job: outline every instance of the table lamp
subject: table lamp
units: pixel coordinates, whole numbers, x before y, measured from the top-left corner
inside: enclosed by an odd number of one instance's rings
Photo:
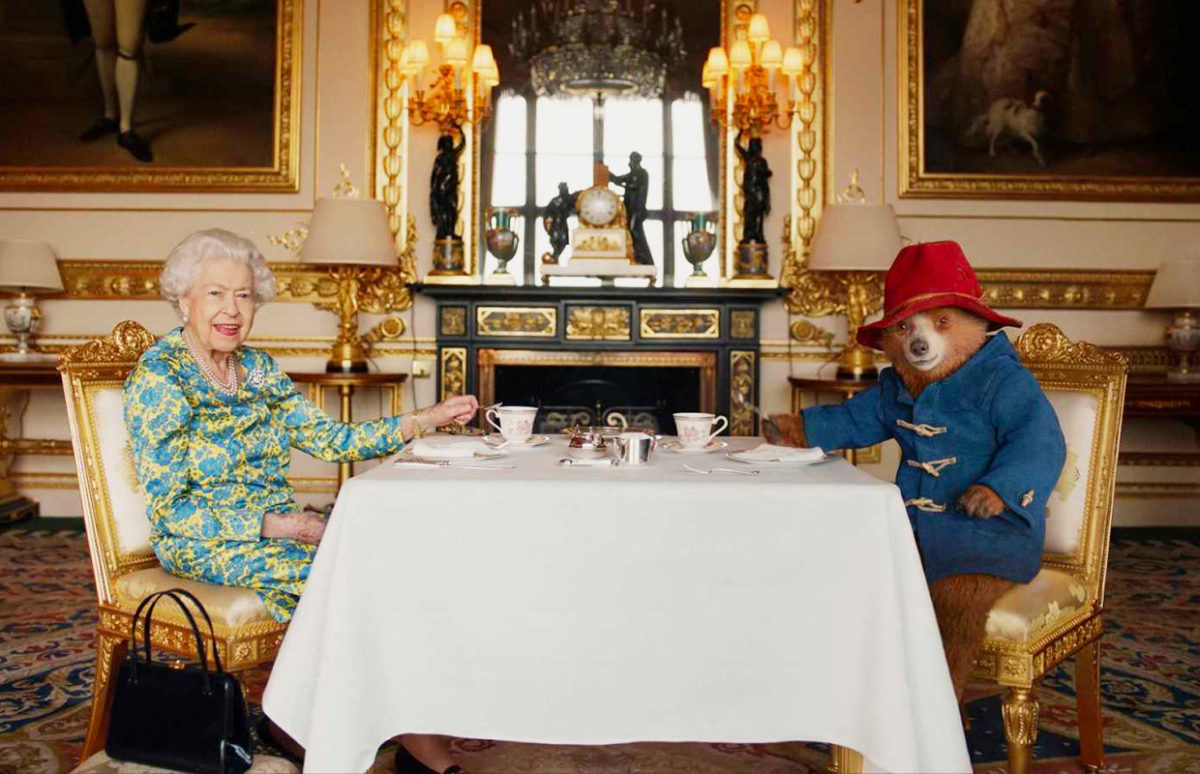
[[[873,350],[856,343],[856,332],[882,299],[882,287],[877,273],[887,270],[902,246],[902,239],[892,205],[869,205],[857,184],[857,171],[852,175],[850,185],[837,203],[823,207],[807,264],[809,270],[829,274],[836,284],[831,287],[835,308],[847,317],[849,341],[839,357],[837,377],[841,379],[871,379],[877,375]]]
[[[17,356],[25,357],[36,351],[33,340],[41,315],[31,294],[57,292],[64,289],[53,248],[48,244],[40,241],[16,239],[0,241],[0,289],[16,292],[18,296],[4,309],[6,324],[17,340]]]
[[[396,249],[393,236],[389,228],[386,208],[382,202],[371,198],[320,198],[316,203],[299,258],[302,263],[326,265],[338,288],[337,301],[329,305],[317,305],[339,314],[339,332],[326,367],[328,373],[362,373],[368,370],[365,354],[358,333],[359,284],[372,267],[393,267],[397,265]]]
[[[1174,321],[1164,332],[1171,349],[1176,352],[1178,359],[1177,367],[1167,372],[1168,381],[1182,383],[1200,383],[1200,370],[1193,368],[1192,356],[1200,345],[1200,325],[1193,310],[1200,309],[1200,258],[1186,258],[1168,262],[1161,266],[1155,276],[1145,304],[1145,308],[1172,309],[1177,311]]]

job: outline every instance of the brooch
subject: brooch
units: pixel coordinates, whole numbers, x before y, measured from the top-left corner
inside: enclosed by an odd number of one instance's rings
[[[265,382],[265,373],[263,369],[259,368],[255,368],[249,372],[246,380],[248,385],[258,388],[262,387]]]

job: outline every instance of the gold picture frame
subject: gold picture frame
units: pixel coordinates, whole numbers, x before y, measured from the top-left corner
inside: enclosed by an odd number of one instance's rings
[[[269,130],[271,146],[269,154],[262,154],[270,163],[253,166],[221,165],[160,166],[155,162],[102,166],[37,164],[0,165],[0,191],[83,192],[178,192],[182,191],[291,193],[299,190],[301,40],[304,0],[275,0],[275,23],[274,87]],[[135,113],[135,130],[142,124],[165,120],[162,116],[180,108],[171,103],[158,106],[157,119],[152,116],[143,122]],[[236,68],[226,67],[213,70],[220,76],[235,74]],[[96,68],[90,56],[82,70],[91,75]],[[216,26],[202,17],[196,27]],[[154,100],[142,95],[147,89],[139,91],[139,101]],[[187,97],[174,97],[175,102],[187,103]],[[218,127],[218,131],[236,131],[228,127]],[[185,32],[192,25],[183,24]],[[191,31],[193,38],[200,31]],[[188,41],[187,34],[180,41]]]
[[[1042,122],[1032,135],[1036,139],[1065,114],[1070,99],[1073,113],[1088,114],[1073,104],[1083,98],[1072,92],[1055,95],[1053,84],[1041,84],[1030,69],[1022,96],[1002,96],[974,105],[974,89],[951,89],[937,73],[926,72],[929,56],[937,57],[945,45],[927,52],[927,5],[936,0],[899,0],[899,196],[915,198],[1004,198],[1131,201],[1200,201],[1200,170],[1191,176],[1166,176],[1160,170],[1173,167],[1170,145],[1155,145],[1152,136],[1116,142],[1116,129],[1073,130],[1059,125],[1058,134],[1074,137],[1073,142],[1047,146],[1045,139],[1037,146],[1019,138],[1007,115],[1018,115]],[[1094,169],[1123,170],[1139,164],[1155,164],[1161,174],[1097,174]],[[938,16],[937,41],[958,32]],[[975,71],[963,64],[960,50],[958,70],[960,81]],[[993,138],[1011,147],[992,156],[991,147]],[[1116,95],[1107,102],[1106,112],[1117,110],[1119,99]],[[1096,124],[1117,123],[1119,116],[1107,114]],[[932,102],[929,87],[934,82],[941,84],[933,94],[941,100]],[[1107,21],[1097,18],[1088,22],[1097,29]],[[1133,94],[1125,108],[1134,110]],[[1069,61],[1056,69],[1066,71]]]

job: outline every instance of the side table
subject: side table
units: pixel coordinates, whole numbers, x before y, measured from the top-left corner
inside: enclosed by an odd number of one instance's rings
[[[798,413],[803,406],[803,397],[805,393],[812,393],[815,404],[821,404],[821,395],[831,395],[839,399],[837,402],[843,402],[875,385],[877,380],[873,379],[827,379],[791,377],[788,380],[791,387],[791,413]],[[840,452],[851,464],[868,463],[878,463],[881,459],[881,450],[879,444],[865,449],[847,449]]]
[[[69,440],[24,438],[21,429],[23,417],[29,401],[30,389],[62,389],[61,379],[56,369],[57,357],[33,355],[27,358],[15,358],[0,360],[0,522],[11,522],[40,514],[39,503],[18,494],[10,475],[10,470],[18,454],[55,454],[70,455],[73,449]]]
[[[391,390],[390,413],[395,416],[403,412],[403,387],[409,375],[401,373],[359,373],[355,374],[312,372],[290,372],[289,375],[294,383],[308,385],[310,400],[324,410],[325,389],[336,388],[340,397],[339,420],[343,422],[352,422],[351,398],[356,387],[373,387]],[[343,462],[338,465],[338,490],[353,474],[353,463]]]

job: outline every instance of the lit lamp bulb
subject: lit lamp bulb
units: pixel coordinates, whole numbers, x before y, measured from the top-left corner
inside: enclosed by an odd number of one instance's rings
[[[468,50],[466,40],[460,37],[455,37],[445,46],[444,61],[453,69],[455,81],[454,85],[456,89],[461,87],[461,74],[468,61]]]
[[[764,43],[769,40],[770,36],[769,24],[765,15],[758,13],[752,16],[749,23],[747,37],[750,42],[758,44]]]
[[[729,64],[732,70],[739,73],[750,67],[752,63],[752,57],[750,48],[748,42],[743,40],[738,40],[731,46],[729,54]]]
[[[439,44],[445,46],[457,36],[457,31],[455,22],[450,14],[444,13],[438,16],[435,23],[434,39]]]
[[[799,47],[791,46],[786,49],[783,56],[781,70],[784,76],[789,79],[791,86],[791,93],[790,98],[794,100],[795,96],[796,83],[798,76],[806,69],[806,63],[804,53]]]
[[[407,64],[410,74],[415,78],[416,88],[419,92],[421,75],[423,70],[429,63],[429,52],[427,44],[424,40],[417,39],[410,42],[406,48],[407,54]]]
[[[775,81],[775,71],[782,67],[783,54],[781,46],[777,40],[768,40],[763,46],[760,57],[760,64],[768,73],[768,88],[774,91]]]
[[[729,74],[730,64],[725,50],[720,47],[712,47],[710,51],[704,67],[710,81],[709,87],[712,91],[711,95],[714,101],[719,102],[722,98],[722,87],[725,77]]]

